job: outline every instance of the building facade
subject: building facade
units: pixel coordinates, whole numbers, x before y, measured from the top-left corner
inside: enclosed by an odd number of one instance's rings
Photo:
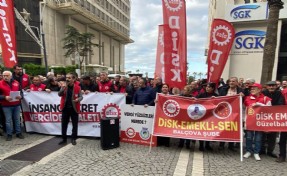
[[[245,78],[253,78],[259,82],[261,77],[263,51],[267,27],[267,22],[269,10],[267,0],[227,0],[212,0],[210,3],[209,20],[209,24],[211,24],[213,19],[216,18],[225,19],[233,24],[235,31],[235,39],[229,57],[222,75],[225,80],[232,76],[235,76]],[[287,79],[287,69],[283,69],[287,67],[287,12],[286,8],[287,0],[282,0],[285,5],[285,9],[281,10],[278,24],[276,53],[272,80],[278,79],[279,80]]]
[[[79,62],[79,56],[75,56],[70,58],[64,58],[65,51],[63,48],[63,38],[65,38],[66,26],[69,25],[74,27],[79,30],[80,33],[88,32],[94,34],[95,37],[92,42],[99,45],[99,47],[93,47],[93,54],[89,54],[83,65],[88,68],[97,66],[100,68],[107,67],[110,73],[123,73],[124,71],[125,45],[133,42],[130,38],[130,0],[40,0],[31,0],[27,1],[19,0],[15,0],[15,7],[21,12],[24,7],[31,15],[31,19],[29,23],[34,26],[36,30],[42,31],[45,37],[45,41],[48,66],[62,66],[76,64]],[[18,32],[17,37],[18,55],[20,63],[26,63],[28,58],[29,58],[36,52],[38,57],[33,60],[27,62],[39,63],[43,64],[44,62],[43,51],[25,31],[25,27],[17,21],[16,27]],[[33,46],[26,43],[28,42],[33,43]],[[19,54],[26,55],[22,58]],[[21,42],[25,36],[25,42]],[[37,52],[32,50],[37,48]],[[42,26],[40,22],[42,19]]]

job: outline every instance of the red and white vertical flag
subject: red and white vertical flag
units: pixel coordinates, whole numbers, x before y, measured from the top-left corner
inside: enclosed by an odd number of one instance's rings
[[[163,40],[164,35],[163,26],[165,25],[159,25],[158,28],[158,36],[157,47],[156,60],[155,67],[154,78],[159,77],[161,77],[163,81],[164,82],[165,82],[164,71],[164,40]]]
[[[6,67],[11,68],[17,63],[16,52],[16,43],[15,30],[14,11],[13,0],[0,0],[0,19],[1,17],[0,24],[0,39],[2,50],[2,55],[5,68]]]
[[[169,43],[170,37],[167,36],[170,36],[170,29],[168,25],[159,25],[158,32],[157,52],[156,56],[156,60],[155,69],[154,78],[158,77],[162,78],[162,81],[165,82],[165,47],[169,47],[170,44]]]
[[[164,44],[164,65],[165,83],[169,84],[170,87],[176,87],[183,88],[186,84],[187,61],[186,36],[186,9],[185,0],[162,0],[163,8],[163,22],[168,25],[169,31],[167,35],[167,32],[164,36],[166,40]]]
[[[208,82],[213,82],[218,84],[219,80],[221,76],[227,60],[235,37],[235,32],[233,26],[227,21],[220,19],[214,19],[212,25],[210,35],[210,41],[208,55],[208,73],[207,78]]]

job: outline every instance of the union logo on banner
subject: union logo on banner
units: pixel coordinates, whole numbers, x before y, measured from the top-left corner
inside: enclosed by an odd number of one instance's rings
[[[240,118],[241,113],[240,106],[240,96],[229,96],[205,99],[194,99],[178,96],[158,94],[158,100],[156,106],[156,111],[154,123],[154,135],[159,136],[165,136],[169,137],[190,139],[205,140],[236,142],[240,141],[240,129],[241,131]]]
[[[170,11],[175,12],[179,11],[183,6],[183,2],[180,0],[164,0],[164,4],[166,8]]]

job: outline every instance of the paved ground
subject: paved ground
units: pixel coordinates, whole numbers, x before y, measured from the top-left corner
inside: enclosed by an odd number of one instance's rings
[[[207,175],[205,176],[214,175],[218,176],[225,175],[281,175],[287,175],[287,163],[276,163],[273,158],[262,156],[262,161],[256,162],[253,157],[241,162],[239,152],[235,153],[227,150],[223,151],[217,151],[217,144],[213,143],[215,150],[211,152],[205,152],[203,153],[198,151],[198,144],[190,150],[177,148],[177,139],[172,140],[172,147],[154,147],[149,154],[149,147],[130,144],[125,143],[121,143],[120,148],[108,150],[102,150],[100,147],[100,140],[88,138],[81,138],[77,140],[78,143],[75,147],[70,144],[48,155],[38,162],[35,163],[22,161],[8,161],[4,159],[7,157],[52,138],[53,136],[42,135],[38,134],[24,134],[26,138],[22,140],[14,138],[11,142],[6,142],[4,136],[0,137],[0,175],[11,175],[11,174],[23,176],[27,175],[30,176],[70,175],[91,176],[102,176],[117,175],[121,176],[162,175]],[[12,172],[7,172],[8,168]],[[276,152],[279,151],[277,146]]]

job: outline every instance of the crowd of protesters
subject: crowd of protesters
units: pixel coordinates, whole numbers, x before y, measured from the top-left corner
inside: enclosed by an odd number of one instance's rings
[[[159,93],[189,97],[192,99],[203,98],[213,98],[219,96],[226,96],[239,95],[243,97],[245,107],[252,106],[268,106],[285,105],[287,102],[287,81],[270,81],[263,85],[256,83],[255,79],[249,78],[244,80],[244,78],[231,77],[225,82],[221,78],[218,85],[203,79],[195,80],[189,83],[181,90],[176,87],[171,88],[169,85],[164,83],[160,77],[152,79],[136,76],[132,76],[128,77],[117,75],[113,78],[109,78],[107,72],[102,72],[96,76],[85,75],[78,77],[76,74],[75,84],[81,88],[81,94],[87,94],[95,92],[116,93],[124,93],[126,96],[126,104],[136,105],[153,106],[157,103],[156,94]],[[24,137],[21,132],[20,125],[20,103],[23,96],[22,90],[27,91],[44,91],[49,92],[56,91],[60,91],[61,87],[61,83],[66,81],[65,75],[61,74],[56,74],[49,72],[45,77],[41,75],[30,77],[26,74],[23,74],[23,70],[21,66],[17,65],[13,67],[13,72],[8,71],[4,71],[0,78],[0,100],[3,111],[1,116],[5,116],[6,122],[1,124],[5,124],[7,137],[6,138],[7,142],[12,140],[13,128],[17,138],[23,139]],[[248,158],[253,154],[256,161],[262,160],[259,156],[264,154],[272,157],[277,158],[276,162],[285,162],[286,158],[286,148],[287,132],[281,132],[279,145],[280,151],[279,157],[273,152],[276,144],[276,138],[280,135],[276,132],[267,133],[256,131],[251,131],[245,130],[246,144],[246,152],[243,157]],[[212,151],[213,149],[210,141],[199,141],[199,150],[203,151],[207,150]],[[191,140],[187,139],[180,139],[178,147],[185,147],[189,149],[191,144]],[[164,145],[168,147],[170,142],[169,138],[165,137],[158,137],[158,145]],[[18,100],[10,102],[11,98],[8,92],[17,90],[21,91],[20,95],[16,97]],[[235,151],[239,147],[238,143],[228,143],[228,150]],[[224,150],[225,146],[225,142],[220,142],[218,150]],[[196,142],[192,140],[193,145]]]

